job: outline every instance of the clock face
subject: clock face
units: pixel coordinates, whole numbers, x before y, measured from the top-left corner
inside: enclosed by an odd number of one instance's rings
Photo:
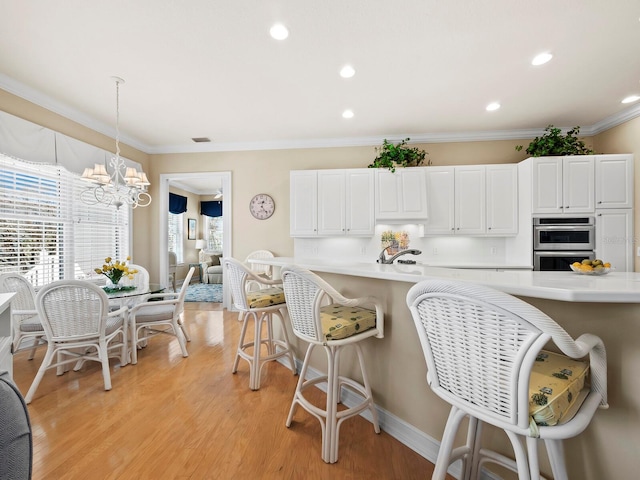
[[[275,203],[273,199],[270,195],[264,194],[256,194],[251,200],[249,208],[252,215],[256,218],[262,220],[266,219],[272,216],[274,212],[275,208]]]

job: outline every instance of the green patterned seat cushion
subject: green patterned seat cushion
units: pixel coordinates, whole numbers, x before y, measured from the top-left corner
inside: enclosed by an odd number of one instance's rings
[[[348,307],[337,304],[332,304],[320,308],[320,312],[323,334],[326,340],[335,340],[342,339],[375,327],[376,323],[376,311],[358,307]]]
[[[532,370],[529,386],[529,412],[536,424],[550,426],[565,422],[574,413],[572,409],[580,391],[584,387],[585,379],[589,369],[589,363],[572,359],[566,356],[543,350],[537,357]]]
[[[247,301],[249,308],[262,308],[279,304],[284,304],[285,302],[284,290],[280,287],[273,287],[270,288],[252,291],[246,293]]]

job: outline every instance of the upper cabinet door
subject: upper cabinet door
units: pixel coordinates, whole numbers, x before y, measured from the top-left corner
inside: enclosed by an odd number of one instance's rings
[[[345,174],[344,170],[317,170],[318,186],[318,235],[344,235],[346,231],[345,212]]]
[[[532,174],[533,178],[532,197],[532,212],[545,214],[552,213],[563,213],[567,214],[580,213],[593,213],[595,209],[595,187],[594,180],[595,172],[593,156],[570,156],[568,157],[543,157],[531,159],[533,163]]]
[[[345,210],[347,235],[373,235],[375,230],[374,208],[375,188],[375,170],[366,168],[368,169],[350,169],[345,172],[346,188],[346,205]]]
[[[426,187],[427,195],[428,217],[425,226],[425,233],[429,235],[434,235],[451,234],[455,233],[454,183],[455,167],[427,167],[426,172]]]
[[[595,181],[596,209],[605,208],[633,208],[633,194],[634,168],[632,155],[600,155],[595,157]]]
[[[485,166],[457,166],[455,170],[455,234],[462,234],[477,235],[486,233],[486,217]]]
[[[563,158],[563,213],[593,213],[595,209],[595,177],[594,156],[572,156]]]
[[[518,170],[517,165],[513,164],[507,165],[490,165],[486,166],[486,196],[487,234],[492,235],[515,235],[518,231]]]
[[[562,186],[562,158],[558,157],[541,157],[532,159],[532,178],[533,182],[532,191],[532,211],[535,213],[561,213],[563,205]]]
[[[380,220],[396,219],[403,220],[425,220],[427,216],[427,204],[425,182],[425,167],[398,168],[395,173],[382,169],[376,169],[377,188],[375,216]]]
[[[290,171],[290,236],[317,236],[317,172],[313,170],[309,171]]]

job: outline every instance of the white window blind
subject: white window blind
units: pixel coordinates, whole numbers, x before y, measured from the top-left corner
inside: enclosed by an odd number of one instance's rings
[[[206,251],[222,251],[223,247],[223,217],[210,217],[203,214],[204,226],[204,233],[206,244]]]
[[[92,270],[103,265],[106,256],[124,260],[128,253],[129,225],[129,209],[123,208],[118,212],[112,207],[82,205],[78,199],[80,189],[86,186],[86,181],[60,167],[47,164],[32,164],[0,154],[0,272],[18,272],[24,275],[37,287],[62,279],[98,277]]]
[[[176,214],[168,213],[168,251],[176,253],[178,265],[184,263],[183,252],[184,224],[184,214]]]

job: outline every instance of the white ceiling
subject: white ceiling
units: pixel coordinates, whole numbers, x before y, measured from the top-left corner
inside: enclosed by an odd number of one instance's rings
[[[115,85],[110,76],[125,78],[120,94],[120,122],[123,141],[148,153],[378,144],[384,138],[429,142],[466,139],[527,138],[550,124],[562,127],[582,126],[582,134],[591,134],[622,119],[640,115],[640,104],[622,105],[621,98],[640,93],[640,0],[493,0],[489,2],[466,0],[321,0],[235,0],[109,0],[0,0],[0,87],[111,136],[115,120]],[[285,42],[271,39],[268,30],[276,20],[285,24],[291,33]],[[555,55],[549,64],[533,68],[531,58],[544,50]],[[353,64],[357,74],[347,81],[337,74],[345,63]],[[498,100],[503,106],[496,112],[485,112],[485,105]],[[210,137],[213,143],[194,144],[191,137]],[[347,121],[340,115],[347,107],[356,113]]]

